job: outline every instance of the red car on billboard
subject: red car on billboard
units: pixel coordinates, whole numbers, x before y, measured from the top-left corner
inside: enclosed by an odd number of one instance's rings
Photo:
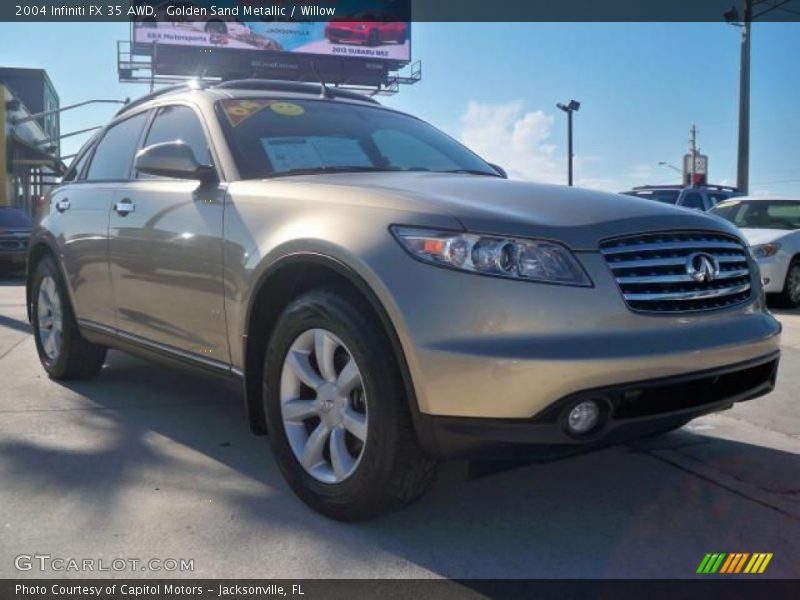
[[[332,43],[357,43],[375,46],[393,42],[404,45],[408,38],[408,24],[399,20],[396,16],[384,11],[371,11],[358,13],[348,17],[333,19],[326,24],[325,36]]]

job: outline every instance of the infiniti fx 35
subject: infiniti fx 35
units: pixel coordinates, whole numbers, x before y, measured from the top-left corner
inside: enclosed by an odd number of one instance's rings
[[[28,307],[41,364],[52,379],[88,378],[99,374],[109,347],[172,363],[183,363],[241,381],[247,417],[254,433],[267,434],[281,471],[297,495],[316,510],[343,521],[366,518],[406,505],[420,496],[432,480],[438,460],[454,457],[495,457],[525,451],[589,449],[675,429],[695,417],[769,392],[775,383],[781,325],[766,311],[758,268],[736,228],[717,218],[627,196],[516,181],[427,123],[355,94],[306,84],[249,80],[163,90],[126,106],[77,156],[60,186],[52,192],[29,249]]]

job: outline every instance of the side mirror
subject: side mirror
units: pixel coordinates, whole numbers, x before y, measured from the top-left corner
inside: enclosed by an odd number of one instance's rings
[[[137,153],[134,164],[136,170],[145,173],[158,176],[192,180],[197,180],[203,183],[213,183],[217,181],[216,170],[210,165],[201,165],[197,160],[191,148],[184,142],[177,141],[156,144],[145,147]]]
[[[491,163],[488,164],[499,174],[504,178],[508,179],[508,175],[504,168],[498,165]]]

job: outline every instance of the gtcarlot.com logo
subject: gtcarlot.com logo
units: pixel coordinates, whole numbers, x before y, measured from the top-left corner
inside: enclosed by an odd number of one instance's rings
[[[105,572],[144,571],[161,572],[168,571],[189,572],[194,571],[194,559],[156,558],[145,559],[135,558],[115,558],[111,559],[93,558],[71,558],[56,557],[46,554],[22,554],[15,557],[14,566],[19,571],[28,571],[32,570],[62,572]]]
[[[697,569],[696,573],[701,574],[763,574],[773,556],[773,553],[707,553]]]

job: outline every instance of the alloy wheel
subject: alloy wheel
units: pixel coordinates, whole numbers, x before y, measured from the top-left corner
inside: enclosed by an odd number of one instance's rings
[[[61,350],[63,330],[63,321],[61,301],[57,291],[55,280],[49,275],[42,279],[39,289],[37,305],[38,335],[41,346],[48,359],[52,361],[56,360]]]
[[[284,359],[281,373],[280,392],[282,423],[290,446],[295,457],[307,473],[319,481],[331,484],[340,483],[352,476],[362,458],[368,433],[367,399],[360,370],[351,352],[339,338],[330,331],[318,328],[308,330],[299,335],[291,345]]]

